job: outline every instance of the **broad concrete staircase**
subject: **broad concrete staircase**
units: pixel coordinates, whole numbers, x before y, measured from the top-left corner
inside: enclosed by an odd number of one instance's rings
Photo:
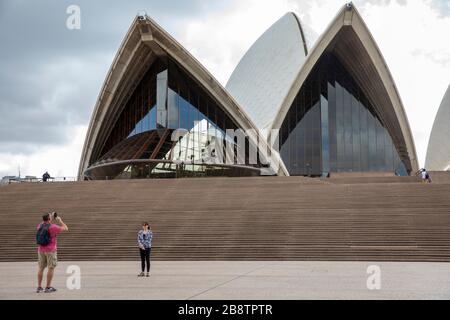
[[[298,177],[196,178],[188,179],[130,180],[74,182],[60,183],[25,183],[0,187],[0,261],[36,261],[35,231],[43,213],[56,210],[68,225],[71,231],[58,236],[59,260],[138,260],[137,233],[143,220],[151,224],[154,235],[152,258],[159,260],[336,260],[385,261],[450,261],[450,174],[440,174],[437,183],[424,184],[412,177],[355,177],[331,178],[326,180]]]

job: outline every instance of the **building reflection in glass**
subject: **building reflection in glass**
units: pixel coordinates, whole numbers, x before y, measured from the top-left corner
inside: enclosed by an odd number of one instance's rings
[[[315,176],[326,175],[330,172],[391,172],[400,175],[408,175],[405,166],[401,160],[388,131],[383,125],[381,120],[374,107],[354,79],[335,56],[331,53],[326,53],[312,71],[295,98],[283,122],[280,132],[280,150],[281,156],[288,170],[291,175],[310,175]]]
[[[234,164],[244,148],[244,156],[248,161],[248,138],[245,142],[245,148],[237,144],[236,137],[227,135],[226,129],[237,130],[238,126],[198,84],[181,68],[169,59],[158,59],[150,68],[134,91],[113,127],[103,148],[102,155],[92,166],[100,165],[109,162],[143,159],[152,160],[167,160],[167,162],[154,162],[150,164],[130,164],[124,168],[120,165],[110,167],[116,170],[108,170],[108,177],[145,177],[153,175],[160,176],[164,173],[170,175],[178,170],[180,175],[190,175],[186,172],[201,172],[211,175],[255,175],[254,167],[259,167],[259,160],[252,164],[244,160],[249,165],[248,172],[244,172],[245,168],[228,169],[222,166],[204,166],[203,162],[215,162],[213,158],[222,159],[226,153],[227,148],[232,150],[232,160]],[[173,137],[174,133],[179,134],[174,142]],[[220,172],[214,173],[215,169]]]

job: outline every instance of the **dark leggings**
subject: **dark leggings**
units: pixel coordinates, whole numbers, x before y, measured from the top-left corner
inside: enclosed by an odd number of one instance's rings
[[[145,264],[147,267],[147,272],[151,271],[150,270],[150,256],[151,248],[148,248],[144,250],[142,249],[138,249],[140,250],[141,264],[141,269],[143,273],[145,269]]]

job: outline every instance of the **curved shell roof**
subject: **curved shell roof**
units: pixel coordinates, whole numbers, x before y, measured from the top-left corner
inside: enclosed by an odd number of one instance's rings
[[[426,169],[431,170],[439,171],[446,170],[450,170],[450,85],[449,85],[436,116],[430,137],[426,159]]]
[[[270,27],[252,46],[243,57],[233,72],[226,86],[228,91],[245,111],[260,130],[270,129],[277,112],[302,66],[307,55],[307,42],[300,22],[294,13],[287,13]]]
[[[418,169],[415,147],[406,114],[395,84],[383,58],[374,40],[361,17],[352,4],[343,7],[336,17],[310,50],[307,48],[314,36],[308,29],[304,29],[296,15],[292,13],[287,13],[267,30],[252,46],[243,57],[234,71],[224,89],[204,67],[164,30],[148,17],[134,21],[113,63],[97,102],[88,131],[80,163],[79,176],[88,167],[93,157],[97,154],[120,107],[143,71],[151,64],[154,57],[165,53],[169,55],[191,74],[227,111],[243,129],[258,129],[253,141],[264,141],[264,145],[270,136],[269,130],[279,128],[292,102],[308,75],[323,53],[327,50],[334,50],[353,72],[379,108],[380,113],[403,159],[407,159],[408,167],[412,170]],[[281,174],[288,174],[281,160]],[[271,156],[277,156],[275,151]]]
[[[379,114],[392,137],[401,157],[412,172],[418,169],[416,151],[408,121],[404,108],[391,74],[370,32],[353,4],[349,3],[343,7],[327,28],[310,49],[307,48],[308,39],[297,17],[292,13],[286,14],[261,36],[244,56],[230,78],[226,88],[246,112],[258,128],[270,136],[270,129],[279,129],[295,97],[309,74],[324,52],[332,49],[351,71],[375,105],[379,106]]]
[[[266,143],[265,138],[261,137],[255,125],[233,98],[207,70],[189,52],[154,21],[146,16],[135,18],[112,64],[96,103],[85,140],[81,157],[78,175],[79,179],[83,179],[83,173],[99,156],[106,139],[122,108],[145,72],[154,61],[157,56],[169,56],[181,66],[208,92],[239,126],[243,130],[253,129],[249,133],[249,137],[255,144],[262,143],[271,151],[271,147]],[[286,168],[281,168],[280,174],[284,174]]]

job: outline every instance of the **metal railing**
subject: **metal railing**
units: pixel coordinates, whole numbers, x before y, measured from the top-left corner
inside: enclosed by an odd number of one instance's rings
[[[65,176],[63,177],[50,177],[47,181],[43,182],[43,178],[33,177],[18,177],[4,178],[1,180],[1,184],[6,185],[4,184],[25,183],[43,183],[64,182],[73,182],[77,181],[77,177],[69,176]]]

